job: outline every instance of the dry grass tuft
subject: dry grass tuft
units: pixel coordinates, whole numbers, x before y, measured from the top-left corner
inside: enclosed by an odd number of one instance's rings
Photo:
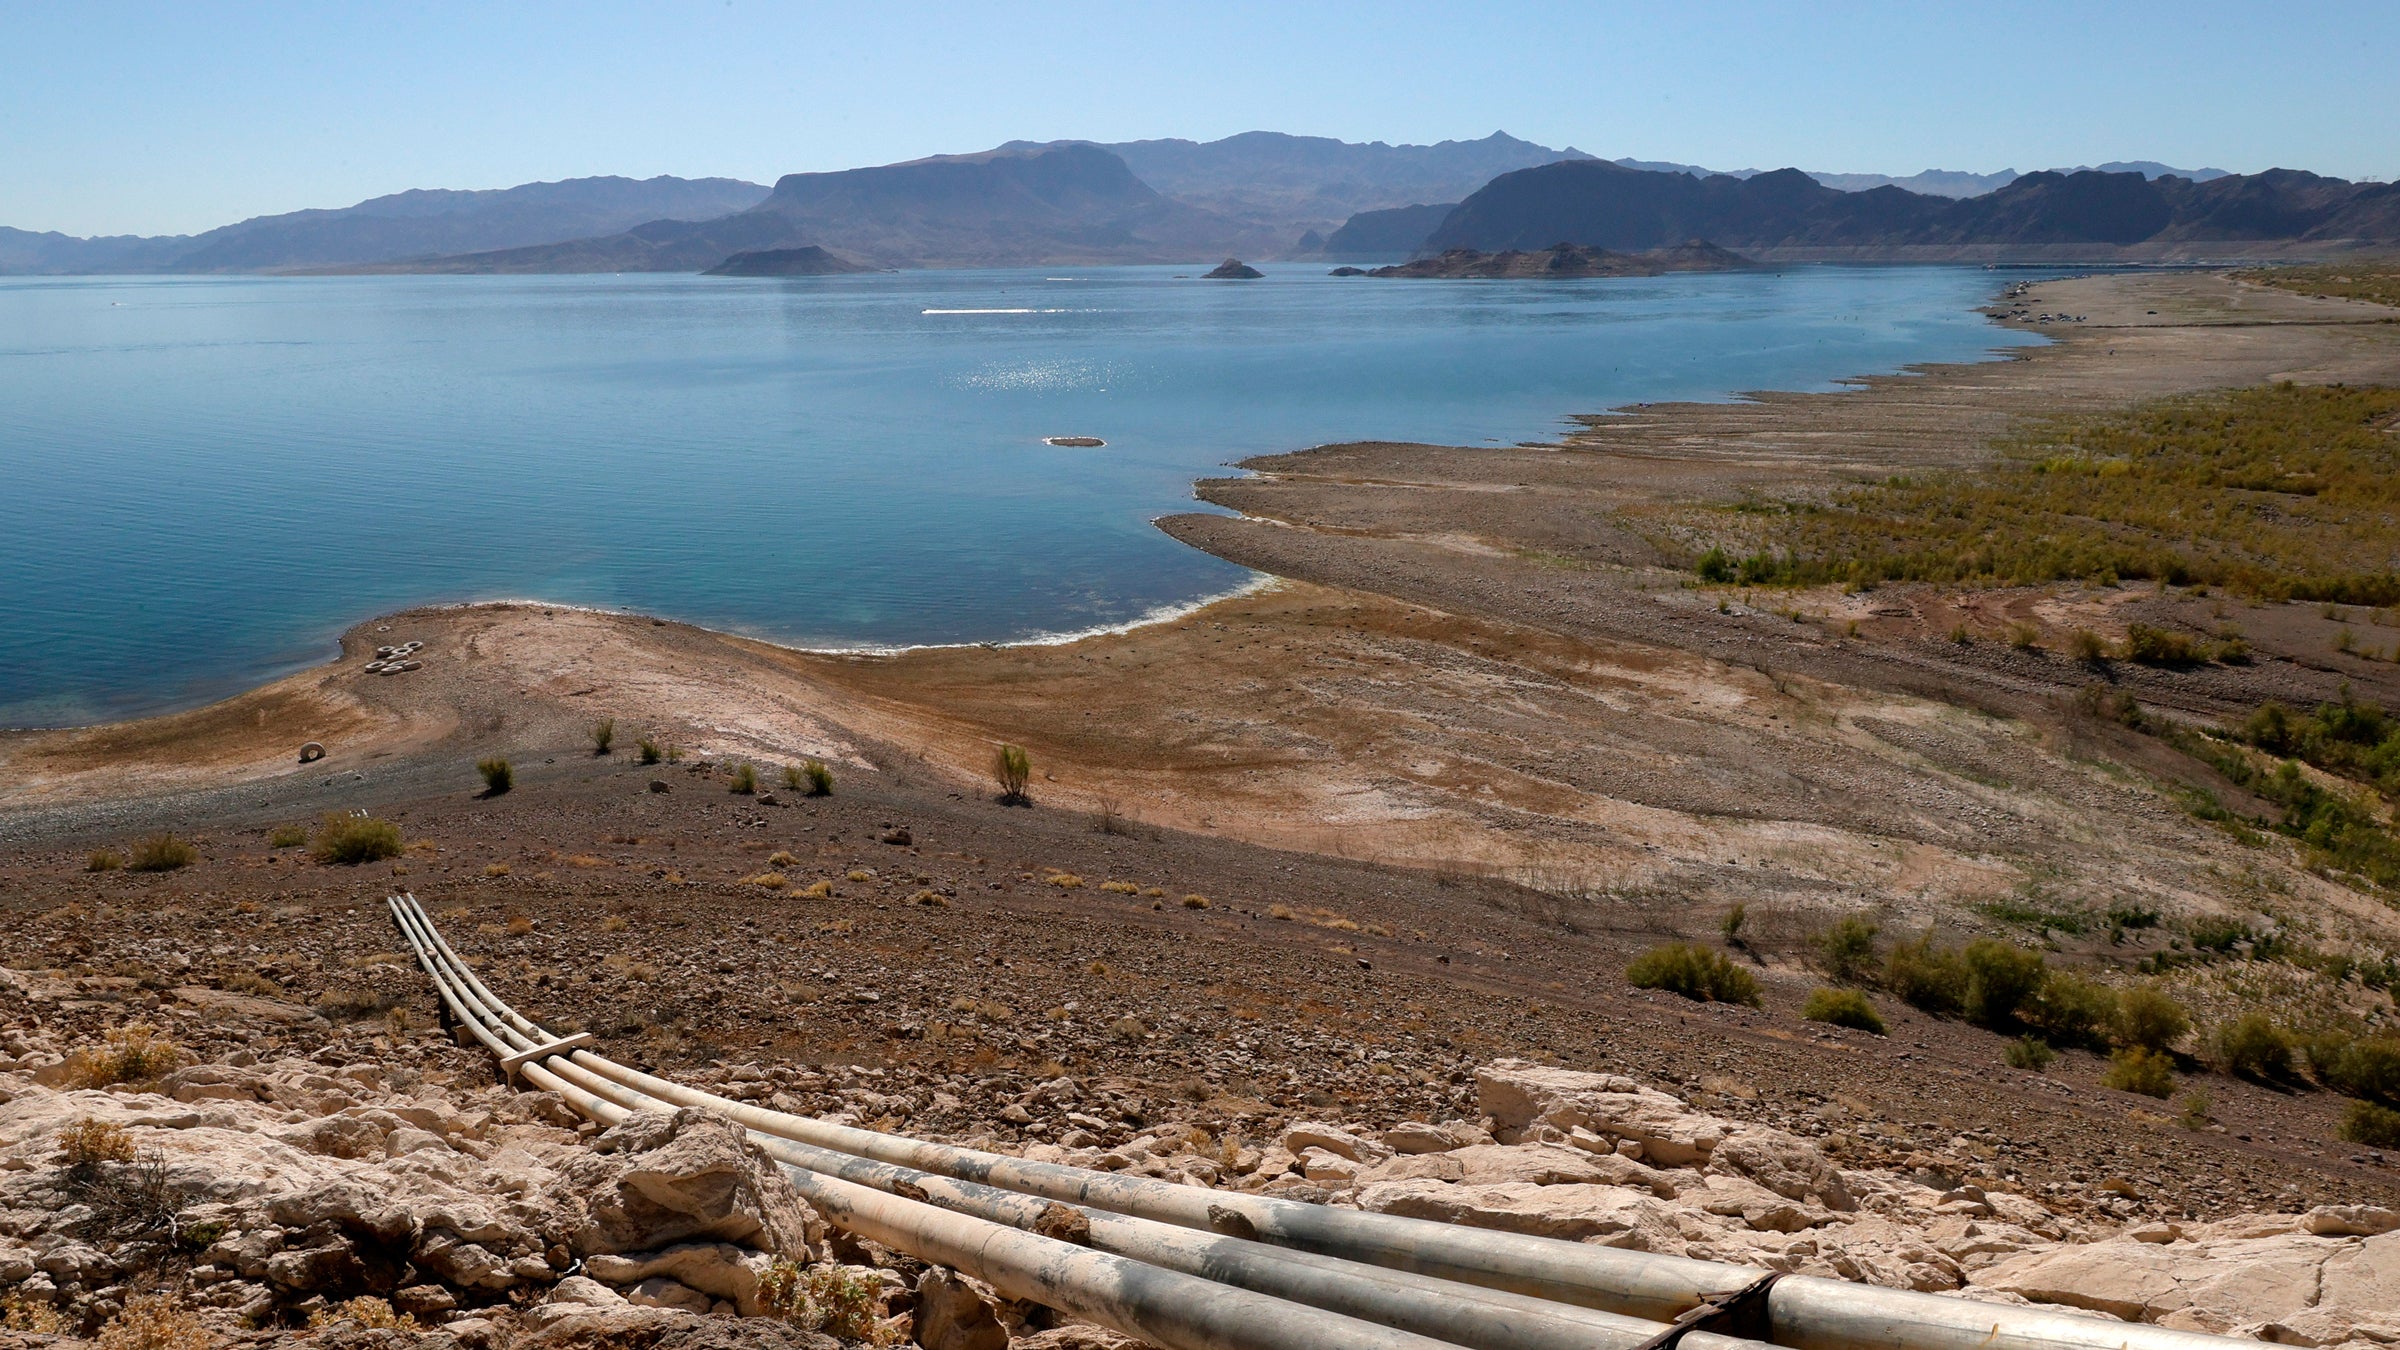
[[[93,1089],[121,1084],[149,1082],[175,1069],[181,1063],[182,1048],[147,1024],[133,1023],[108,1031],[101,1046],[82,1049],[70,1057],[65,1071],[69,1082],[75,1087]]]
[[[123,1126],[89,1117],[84,1117],[57,1131],[57,1138],[68,1167],[81,1169],[94,1167],[104,1163],[129,1163],[135,1160],[137,1151],[132,1135]]]
[[[323,819],[311,846],[313,855],[321,863],[336,865],[356,865],[400,856],[403,851],[402,833],[396,824],[368,816],[328,813]]]
[[[176,870],[192,865],[198,858],[196,848],[172,833],[162,833],[134,845],[126,865],[128,870],[140,872],[162,872]]]
[[[743,884],[756,886],[771,890],[779,890],[788,886],[788,879],[782,872],[768,871],[745,878]]]
[[[0,1330],[44,1336],[59,1336],[72,1330],[69,1319],[52,1305],[19,1293],[0,1294]]]
[[[420,1329],[414,1316],[397,1312],[390,1303],[379,1297],[362,1295],[312,1311],[308,1319],[308,1327],[318,1329],[341,1323],[351,1323],[370,1330],[387,1330],[414,1333]]]
[[[220,1339],[176,1293],[158,1293],[128,1297],[121,1311],[103,1328],[97,1341],[99,1350],[206,1350]]]

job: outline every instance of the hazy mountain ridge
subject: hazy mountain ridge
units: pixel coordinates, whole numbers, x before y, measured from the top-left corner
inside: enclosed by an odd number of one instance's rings
[[[397,272],[707,271],[735,254],[822,247],[876,267],[1168,262],[1220,256],[1382,258],[1450,247],[1542,249],[1561,242],[1632,249],[1703,237],[1743,248],[2033,246],[2159,237],[2388,238],[2371,186],[2278,171],[2246,178],[2206,169],[2184,175],[2147,161],[2037,176],[1931,170],[1909,177],[1746,170],[1722,174],[1667,162],[1599,159],[1497,133],[1480,139],[1411,146],[1252,131],[1214,141],[1013,142],[990,151],[831,172],[785,175],[772,189],[741,180],[595,177],[488,190],[409,190],[338,208],[258,217],[193,236],[77,238],[0,228],[0,273],[362,271]],[[1633,243],[1626,211],[1651,217]],[[1639,202],[1601,200],[1621,190]]]
[[[651,222],[614,236],[359,269],[380,271],[503,272],[706,270],[737,253],[819,246],[874,265],[891,267],[1140,262],[1224,252],[1230,242],[1258,253],[1273,244],[1257,227],[1165,197],[1136,177],[1119,157],[1086,143],[1066,143],[1051,147],[935,157],[886,166],[784,176],[764,201],[746,211],[704,222]]]
[[[1427,202],[1455,202],[1501,173],[1555,161],[1593,158],[1575,148],[1551,149],[1498,131],[1478,140],[1451,140],[1429,145],[1345,142],[1331,138],[1253,131],[1206,142],[1166,139],[1111,143],[1061,141],[1049,145],[1092,144],[1121,158],[1136,176],[1158,191],[1200,208],[1281,231],[1286,241],[1311,228],[1330,229],[1360,212]],[[1034,149],[1035,142],[1012,142],[1001,149]]]
[[[1975,246],[2025,250],[2071,246],[2158,246],[2210,242],[2284,241],[2322,243],[2400,241],[2400,186],[2339,180],[2287,169],[2203,181],[2096,171],[2030,173],[1991,193],[1964,199],[1935,197],[1888,186],[1852,193],[1828,187],[1790,168],[1744,178],[1651,172],[1593,160],[1549,165],[1505,174],[1464,200],[1416,249],[1429,254],[1460,247],[1489,251],[1544,248],[1562,240],[1617,250],[1647,249],[1697,237],[1738,249],[1889,249]]]
[[[1906,176],[1865,173],[1806,171],[1816,182],[1842,191],[1859,192],[1889,185],[1918,194],[1958,198],[1982,195],[2005,186],[2024,175],[2012,168],[1992,173],[1931,169]],[[2148,178],[2175,176],[2201,181],[2230,176],[2229,171],[2214,168],[2178,169],[2155,161],[2111,162],[2095,166],[2089,165],[2051,170],[2065,175],[2094,169],[2101,172],[2139,172]],[[1689,173],[1697,177],[1725,176],[1744,180],[1770,171],[1757,169],[1714,170],[1692,165],[1625,157],[1610,161],[1623,167],[1659,172]]]
[[[764,185],[720,178],[690,180],[665,176],[642,180],[605,176],[482,190],[409,190],[334,209],[315,209],[257,217],[193,236],[78,238],[0,229],[0,271],[29,272],[149,271],[182,272],[267,271],[334,264],[372,262],[499,248],[614,232],[664,217],[700,220],[752,207],[770,192]]]

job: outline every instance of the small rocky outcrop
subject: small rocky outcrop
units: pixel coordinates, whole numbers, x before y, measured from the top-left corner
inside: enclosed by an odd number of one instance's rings
[[[875,269],[839,256],[815,245],[792,248],[736,252],[702,274],[711,276],[766,277],[818,276],[864,273]]]
[[[1260,279],[1264,274],[1235,258],[1227,258],[1214,269],[1204,275],[1204,279],[1226,280],[1231,279]]]
[[[1455,247],[1435,256],[1375,269],[1366,274],[1377,277],[1461,279],[1569,279],[1652,276],[1675,272],[1743,270],[1756,266],[1751,260],[1700,239],[1666,248],[1627,253],[1564,242],[1543,250],[1486,252]]]
[[[423,1320],[455,1321],[537,1300],[576,1268],[632,1303],[696,1313],[759,1311],[758,1281],[776,1258],[804,1264],[825,1259],[825,1225],[775,1165],[724,1118],[697,1111],[637,1114],[587,1142],[573,1114],[547,1093],[506,1094],[471,1106],[427,1085],[404,1089],[378,1068],[285,1060],[262,1065],[197,1064],[172,1072],[147,1090],[57,1090],[17,1073],[0,1078],[0,1291],[54,1308],[71,1326],[104,1319],[125,1280],[175,1267],[197,1305],[255,1323],[296,1320],[328,1302],[369,1295]],[[71,1142],[96,1129],[106,1149]]]

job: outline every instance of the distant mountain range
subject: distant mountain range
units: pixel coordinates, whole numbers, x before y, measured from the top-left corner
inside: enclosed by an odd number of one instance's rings
[[[343,209],[302,211],[259,217],[192,236],[79,238],[0,227],[0,272],[64,273],[269,271],[496,249],[613,232],[662,218],[707,219],[746,209],[769,195],[764,185],[723,178],[690,180],[663,176],[644,180],[599,176],[486,191],[415,190],[374,198]]]
[[[887,267],[1136,262],[1271,250],[1278,242],[1256,227],[1162,195],[1136,177],[1120,157],[1087,143],[1064,143],[1053,146],[939,157],[873,168],[786,175],[763,201],[746,210],[703,222],[658,221],[606,236],[436,259],[371,265],[357,270],[478,273],[707,270],[736,253],[819,246],[855,260]]]
[[[1414,251],[1540,249],[1563,240],[1615,250],[1650,249],[1698,237],[1751,254],[1770,249],[1785,257],[1854,255],[2058,258],[2073,256],[2163,256],[2266,243],[2336,247],[2400,242],[2400,185],[2343,181],[2285,169],[2205,181],[2095,170],[2026,174],[1981,197],[1949,199],[1886,186],[1856,193],[1830,188],[1796,169],[1739,177],[1656,172],[1588,160],[1535,167],[1502,175],[1464,200],[1415,246]]]
[[[1420,202],[1455,202],[1501,173],[1558,161],[1594,158],[1579,149],[1551,149],[1497,131],[1484,139],[1421,145],[1363,144],[1269,132],[1249,132],[1210,142],[1168,139],[1116,143],[1054,142],[1049,145],[1093,144],[1121,158],[1138,178],[1160,192],[1215,213],[1273,230],[1286,242],[1312,229],[1330,230],[1359,212]],[[1010,142],[1003,150],[1043,149],[1031,142]]]
[[[1987,174],[1937,169],[1903,177],[1875,174],[1808,171],[1808,175],[1824,186],[1855,193],[1885,186],[1898,187],[1914,193],[1953,198],[1966,198],[1992,192],[2023,176],[2013,168]],[[2153,161],[2134,161],[2060,168],[2053,172],[2072,173],[2088,170],[2111,173],[2138,172],[2149,178],[2172,176],[2201,181],[2230,176],[2228,171],[2212,168],[2192,170],[2175,168]],[[1691,165],[1620,158],[1612,162],[1624,167],[1659,172],[1688,173],[1698,177],[1723,176],[1746,179],[1769,171],[1757,169],[1711,170]]]
[[[1228,256],[1380,259],[1459,248],[1541,250],[1563,242],[1625,251],[1700,240],[1781,257],[1799,250],[2056,250],[2090,245],[2126,249],[2203,240],[2317,245],[2352,239],[2394,242],[2386,187],[2279,171],[2245,177],[2146,162],[2028,175],[1929,171],[1909,177],[1745,170],[1729,173],[1545,147],[1497,132],[1479,140],[1403,146],[1253,132],[1213,141],[1013,142],[991,151],[834,172],[786,175],[772,189],[734,179],[590,178],[488,191],[409,191],[341,208],[264,216],[193,236],[80,238],[0,228],[0,273],[367,271],[448,273],[712,270],[736,256],[827,249],[843,263],[885,267],[1171,262]],[[778,264],[752,258],[733,270],[820,265],[799,254]]]

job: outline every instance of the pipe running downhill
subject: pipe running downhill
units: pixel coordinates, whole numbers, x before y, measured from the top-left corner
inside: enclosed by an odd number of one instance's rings
[[[1169,1347],[1452,1345],[1484,1350],[1629,1350],[1668,1330],[1667,1322],[1747,1288],[1766,1273],[1754,1268],[1347,1210],[1013,1158],[766,1110],[633,1070],[545,1031],[487,989],[410,896],[393,896],[389,907],[453,1018],[514,1071],[606,1125],[638,1109],[705,1107],[742,1124],[830,1222],[912,1255],[963,1270],[1001,1290]],[[1794,1275],[1764,1292],[1766,1340],[1796,1350],[2226,1350],[2232,1338]],[[1759,1343],[1693,1328],[1678,1339],[1692,1350],[1759,1350]],[[1058,1228],[1062,1210],[1077,1243],[1027,1230]]]

